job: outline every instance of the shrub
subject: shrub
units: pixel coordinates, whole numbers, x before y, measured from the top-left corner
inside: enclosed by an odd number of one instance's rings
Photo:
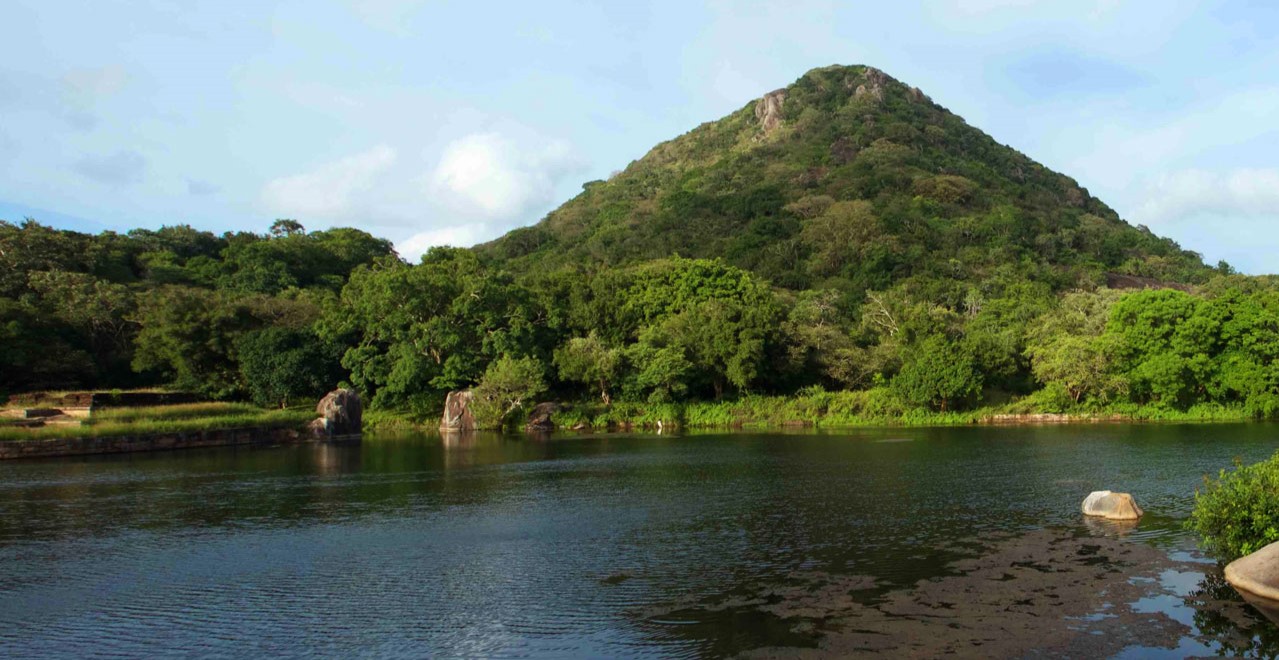
[[[1205,475],[1204,489],[1196,491],[1195,508],[1186,525],[1201,535],[1204,548],[1225,560],[1231,560],[1255,551],[1268,544],[1279,540],[1279,452],[1271,458],[1251,466],[1240,466],[1237,462],[1235,471],[1222,470],[1215,480]]]
[[[532,357],[515,358],[505,355],[490,364],[480,382],[473,390],[475,395],[471,407],[479,428],[501,428],[513,419],[512,415],[545,391],[544,367],[540,361]]]

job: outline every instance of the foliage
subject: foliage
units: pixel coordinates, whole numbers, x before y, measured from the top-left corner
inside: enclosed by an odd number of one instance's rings
[[[1187,523],[1188,527],[1201,535],[1205,548],[1227,561],[1253,552],[1270,543],[1279,541],[1279,453],[1269,459],[1249,466],[1237,465],[1234,471],[1221,470],[1216,480],[1205,476],[1204,488],[1196,492],[1195,507]]]
[[[389,242],[351,227],[309,231],[294,219],[277,219],[266,232],[209,233],[185,225],[93,235],[0,220],[0,385],[7,389],[169,385],[225,399],[247,397],[273,406],[347,382],[366,395],[371,412],[425,419],[437,413],[447,391],[475,387],[498,422],[542,388],[560,400],[589,396],[582,418],[718,424],[968,420],[994,408],[1167,419],[1279,416],[1279,278],[1242,276],[1124,221],[1075,182],[994,141],[913,89],[865,66],[814,69],[787,88],[780,126],[765,132],[750,105],[659,146],[609,180],[593,182],[541,222],[474,249],[434,248],[413,265],[398,257]]]
[[[285,409],[291,400],[304,399],[318,399],[333,388],[342,377],[337,357],[331,347],[326,345],[308,329],[301,329],[273,326],[243,334],[236,341],[237,359],[241,376],[252,400],[260,406],[276,405]]]
[[[369,268],[356,269],[337,303],[330,306],[319,328],[322,338],[348,346],[341,361],[356,389],[371,394],[374,407],[417,409],[438,405],[445,392],[474,385],[491,362],[502,355],[530,355],[537,350],[545,314],[524,289],[503,272],[490,271],[468,250],[436,248],[426,254],[419,265],[411,266],[397,260],[382,259]]]
[[[980,392],[982,381],[981,376],[976,369],[971,352],[965,347],[939,335],[926,338],[920,343],[892,382],[894,391],[906,402],[913,405],[943,412],[962,407]]]
[[[523,229],[478,248],[481,254],[522,274],[554,270],[575,264],[633,265],[679,253],[692,258],[721,258],[789,290],[834,289],[852,298],[867,290],[885,290],[903,282],[976,286],[1001,267],[1016,266],[1019,279],[1045,284],[1055,291],[1098,281],[1104,271],[1198,284],[1215,273],[1196,255],[1139,227],[1133,227],[1072,180],[999,143],[912,88],[866,66],[835,66],[810,71],[786,89],[781,126],[766,134],[755,114],[756,102],[656,147],[609,180],[593,183],[534,227]],[[874,95],[856,95],[857,88],[878,90]]]
[[[560,378],[566,381],[583,383],[589,386],[596,387],[604,404],[608,405],[611,401],[610,388],[620,369],[622,356],[618,349],[609,347],[594,332],[585,337],[573,337],[555,351],[554,361],[559,370]]]
[[[479,383],[474,389],[472,408],[478,426],[482,428],[500,428],[513,418],[514,413],[545,391],[544,366],[538,359],[530,357],[514,358],[504,354],[489,365]]]
[[[244,390],[236,364],[236,338],[256,325],[246,306],[227,295],[202,289],[170,286],[151,292],[142,304],[139,319],[142,327],[138,334],[133,365],[139,371],[154,371],[179,388],[199,392],[215,398],[231,397]]]

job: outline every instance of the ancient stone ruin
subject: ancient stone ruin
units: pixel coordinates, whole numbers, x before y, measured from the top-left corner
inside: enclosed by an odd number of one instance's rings
[[[362,433],[362,403],[358,393],[350,389],[338,389],[326,395],[317,405],[316,412],[319,417],[308,425],[313,436],[319,439],[345,439],[358,438]]]

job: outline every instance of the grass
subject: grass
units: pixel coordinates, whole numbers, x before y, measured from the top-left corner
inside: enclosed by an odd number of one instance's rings
[[[54,425],[30,429],[16,428],[11,425],[0,426],[0,441],[19,441],[32,439],[98,437],[199,431],[236,428],[301,426],[316,415],[311,408],[263,409],[249,404],[227,403],[201,403],[167,406],[111,409],[100,411],[80,426],[60,426]]]
[[[830,392],[811,390],[792,396],[747,396],[736,400],[715,402],[657,403],[618,402],[609,407],[594,403],[566,405],[555,417],[557,424],[569,427],[580,424],[598,428],[613,426],[677,426],[687,428],[760,428],[793,426],[840,427],[895,425],[954,425],[975,423],[990,414],[991,409],[944,413],[911,409],[901,406],[885,388],[864,391]]]
[[[110,408],[95,411],[89,421],[95,423],[133,423],[145,421],[165,421],[220,416],[252,414],[266,412],[262,408],[246,403],[205,402],[199,403],[144,407]]]
[[[1209,404],[1195,406],[1186,410],[1124,404],[1095,408],[1065,408],[1049,405],[1032,395],[1010,403],[956,412],[940,412],[914,408],[902,404],[889,389],[881,387],[860,391],[827,392],[818,388],[811,388],[791,396],[745,396],[735,400],[661,403],[617,401],[608,407],[597,401],[564,403],[554,417],[556,424],[563,428],[585,425],[596,429],[614,427],[680,427],[689,429],[811,427],[837,428],[875,426],[952,426],[984,423],[996,415],[1029,415],[1057,412],[1082,422],[1093,420],[1116,420],[1140,422],[1214,422],[1245,421],[1257,418],[1244,408]],[[433,425],[438,415],[428,416],[425,423],[420,423],[421,416],[400,414],[393,411],[371,411],[364,418],[367,426],[390,430]]]

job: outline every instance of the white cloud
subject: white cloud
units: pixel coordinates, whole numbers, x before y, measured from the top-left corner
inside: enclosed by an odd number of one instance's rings
[[[327,219],[342,219],[365,201],[360,199],[377,184],[379,178],[393,166],[397,157],[396,150],[386,145],[378,145],[366,151],[329,163],[309,172],[275,179],[264,185],[261,196],[266,206],[277,215],[292,217],[311,217]]]
[[[984,15],[994,11],[1013,9],[1022,9],[1032,7],[1036,4],[1037,0],[945,0],[937,4],[958,14],[967,15]]]
[[[416,262],[430,247],[441,246],[469,247],[478,243],[495,237],[485,225],[481,223],[470,224],[429,230],[418,233],[396,243],[396,250],[404,258],[410,262]]]
[[[1279,87],[1265,86],[1211,96],[1204,102],[1180,112],[1163,115],[1149,112],[1134,116],[1132,112],[1116,111],[1116,118],[1065,126],[1058,132],[1050,150],[1063,156],[1060,168],[1064,171],[1094,182],[1098,191],[1110,192],[1102,197],[1141,203],[1128,192],[1141,190],[1143,179],[1157,183],[1161,178],[1143,177],[1143,173],[1184,171],[1201,166],[1203,153],[1229,145],[1246,145],[1273,131],[1273,125],[1265,120],[1279,112]],[[1164,180],[1175,175],[1165,174]]]
[[[117,186],[138,183],[143,179],[147,168],[147,161],[140,153],[130,150],[124,150],[103,156],[86,156],[72,164],[72,168],[82,176],[106,185]]]
[[[82,68],[72,69],[62,76],[62,99],[59,109],[68,123],[75,129],[81,131],[89,131],[95,128],[100,122],[95,110],[104,100],[115,95],[125,87],[128,81],[127,72],[119,65],[94,68]]]
[[[444,149],[438,165],[428,177],[430,190],[457,211],[503,227],[529,219],[525,214],[554,201],[556,187],[563,177],[580,169],[580,163],[564,142],[533,140],[517,141],[496,133],[480,133],[465,136],[452,142]]]
[[[352,11],[370,26],[398,35],[403,36],[408,34],[405,24],[412,16],[426,4],[426,0],[348,0],[348,5]]]
[[[68,71],[63,77],[63,82],[72,93],[85,97],[95,98],[113,95],[123,89],[128,80],[127,72],[119,65],[94,68],[79,68]]]
[[[198,196],[215,194],[221,191],[220,186],[206,181],[195,179],[188,179],[187,185],[188,194]]]
[[[1279,169],[1241,169],[1220,173],[1197,169],[1183,170],[1163,175],[1149,184],[1143,201],[1133,213],[1134,221],[1153,226],[1174,224],[1182,220],[1204,215],[1253,218],[1264,215],[1271,223],[1279,214]]]

